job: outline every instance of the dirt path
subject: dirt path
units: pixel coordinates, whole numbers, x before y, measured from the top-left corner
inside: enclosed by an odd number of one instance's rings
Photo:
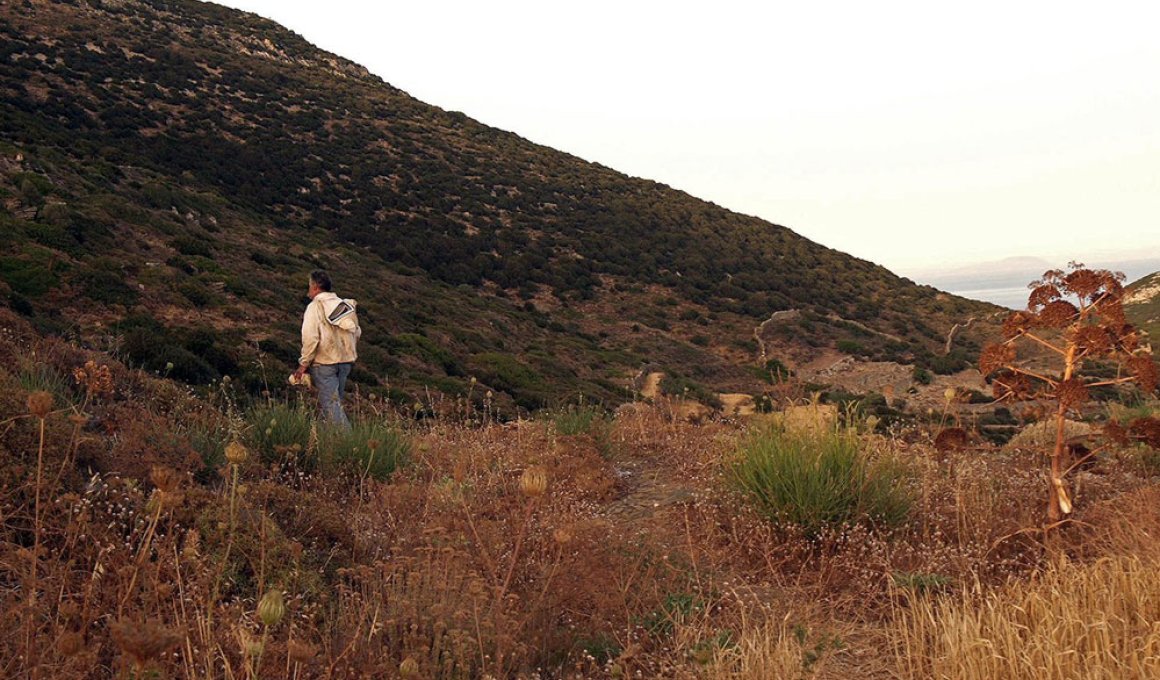
[[[682,482],[671,467],[666,467],[648,459],[637,458],[618,463],[616,471],[626,489],[625,493],[602,509],[599,516],[632,532],[648,530],[647,522],[674,507],[695,500],[692,486]]]

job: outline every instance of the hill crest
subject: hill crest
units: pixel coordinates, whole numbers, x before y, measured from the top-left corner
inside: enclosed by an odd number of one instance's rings
[[[798,309],[802,315],[770,345],[790,365],[834,347],[852,355],[953,369],[967,364],[978,343],[968,335],[956,356],[942,357],[941,346],[950,327],[992,309],[900,279],[883,268],[810,242],[787,228],[731,212],[649,180],[634,179],[415,100],[354,64],[313,47],[300,37],[260,17],[187,0],[74,3],[28,0],[0,22],[5,41],[0,68],[6,238],[0,239],[0,274],[10,303],[54,332],[70,331],[96,342],[121,342],[134,362],[158,369],[167,362],[144,339],[153,336],[189,365],[184,378],[201,382],[260,360],[253,347],[283,360],[291,355],[303,271],[323,265],[365,305],[370,328],[362,384],[410,399],[427,387],[450,393],[466,393],[472,375],[525,407],[579,392],[607,401],[623,398],[626,379],[650,361],[722,391],[760,390],[750,370],[758,357],[752,329],[776,311]]]

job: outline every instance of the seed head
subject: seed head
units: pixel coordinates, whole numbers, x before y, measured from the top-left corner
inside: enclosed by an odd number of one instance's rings
[[[1078,308],[1069,302],[1062,300],[1056,300],[1045,305],[1038,315],[1038,324],[1044,327],[1060,329],[1066,327],[1074,321],[1079,313]]]
[[[969,444],[969,438],[966,431],[962,428],[957,427],[953,427],[942,430],[936,437],[934,443],[936,449],[940,452],[945,452],[957,450],[964,448]]]
[[[557,528],[553,533],[553,538],[556,543],[560,545],[564,545],[570,542],[573,537],[571,532],[565,528]]]
[[[540,496],[546,492],[548,484],[547,472],[542,467],[534,466],[526,469],[522,474],[520,480],[520,489],[523,494],[532,498]]]
[[[1051,302],[1060,298],[1061,294],[1059,289],[1054,285],[1049,283],[1045,283],[1034,288],[1029,296],[1028,307],[1034,309],[1045,306]]]
[[[228,462],[235,465],[239,465],[245,462],[248,457],[248,452],[244,445],[235,439],[227,445],[225,451],[226,458]]]
[[[157,499],[162,509],[178,507],[183,501],[186,495],[181,489],[181,477],[174,469],[164,466],[153,466],[150,477],[157,490]]]
[[[1141,390],[1146,394],[1151,394],[1160,382],[1160,371],[1151,355],[1142,353],[1130,357],[1126,362],[1128,370],[1136,377],[1136,381]]]
[[[1004,367],[1013,364],[1016,358],[1016,351],[1013,345],[1004,343],[989,345],[983,349],[980,355],[979,364],[980,370],[984,375],[988,375]]]
[[[180,642],[181,638],[176,632],[155,621],[140,623],[122,619],[110,624],[109,631],[113,641],[121,651],[130,657],[135,665],[139,668],[160,656]]]
[[[261,639],[256,637],[244,628],[239,627],[236,631],[236,635],[240,650],[245,657],[257,657],[263,653],[264,645]]]
[[[30,413],[36,417],[43,420],[52,411],[54,403],[53,395],[49,392],[41,390],[30,393],[27,399],[27,406]]]
[[[1056,389],[1057,395],[1062,406],[1066,409],[1080,406],[1087,401],[1089,397],[1087,388],[1083,381],[1077,378],[1073,378],[1059,383]]]
[[[405,678],[412,677],[417,677],[419,673],[419,666],[418,661],[414,658],[409,656],[402,661],[399,668],[400,675]]]
[[[1034,318],[1033,315],[1025,311],[1017,311],[1008,316],[1003,324],[1002,331],[1005,338],[1009,339],[1021,336],[1027,332]]]
[[[1085,326],[1075,330],[1073,341],[1079,350],[1092,354],[1099,354],[1111,350],[1113,346],[1113,338],[1105,328],[1098,326]]]
[[[283,597],[281,591],[275,588],[267,591],[260,601],[258,607],[258,615],[263,624],[268,627],[272,627],[278,624],[285,614],[286,609]]]

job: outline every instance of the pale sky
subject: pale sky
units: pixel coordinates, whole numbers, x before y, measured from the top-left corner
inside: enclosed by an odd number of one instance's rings
[[[588,0],[582,3],[502,0],[490,1],[225,0],[224,4],[274,19],[319,46],[363,65],[386,81],[421,100],[632,175],[656,180],[725,207],[787,226],[810,239],[909,275],[925,269],[1019,256],[1085,260],[1160,256],[1160,2],[809,2]]]

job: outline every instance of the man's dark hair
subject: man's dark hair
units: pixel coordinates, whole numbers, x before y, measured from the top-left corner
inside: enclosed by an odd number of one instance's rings
[[[323,270],[315,270],[310,273],[310,280],[314,283],[324,292],[330,292],[332,288],[332,283],[328,274]]]

